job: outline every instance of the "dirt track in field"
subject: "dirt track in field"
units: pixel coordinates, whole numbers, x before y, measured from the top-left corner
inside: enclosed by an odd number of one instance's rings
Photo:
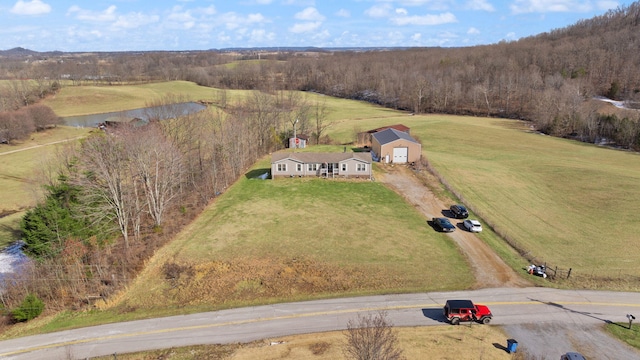
[[[473,233],[466,231],[462,225],[462,221],[450,218],[449,205],[440,199],[425,185],[423,177],[419,177],[414,171],[405,166],[399,165],[385,165],[386,173],[378,174],[376,180],[383,183],[401,195],[419,211],[425,216],[425,220],[430,221],[434,217],[449,217],[451,221],[458,229],[448,235],[457,245],[466,258],[474,273],[476,281],[473,288],[522,287],[533,285],[522,278],[499,257],[495,254],[493,250]]]

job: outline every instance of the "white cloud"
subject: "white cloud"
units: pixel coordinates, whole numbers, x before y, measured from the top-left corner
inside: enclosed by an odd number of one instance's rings
[[[317,9],[313,7],[308,7],[303,10],[303,11],[296,13],[294,17],[299,20],[312,21],[324,21],[325,17],[319,13]]]
[[[272,3],[272,0],[256,0],[256,4],[263,5],[267,5]]]
[[[579,0],[516,0],[510,7],[512,13],[517,14],[539,12],[537,13],[560,12],[585,12],[592,9],[591,5],[587,2],[581,4]]]
[[[457,22],[456,16],[449,12],[436,15],[412,16],[400,16],[391,18],[390,21],[395,24],[400,26],[409,25],[437,25]]]
[[[419,42],[421,40],[422,36],[422,34],[420,33],[415,33],[415,34],[411,36],[411,39],[415,42]]]
[[[45,3],[40,0],[36,0],[28,1],[19,0],[10,10],[11,13],[19,15],[39,15],[49,13],[51,10],[51,6]]]
[[[322,22],[309,22],[305,23],[299,24],[294,24],[293,26],[289,28],[289,31],[293,33],[301,33],[314,31],[319,28],[322,24]]]
[[[602,0],[597,2],[596,1],[597,8],[601,10],[606,10],[618,8],[619,4],[617,1],[613,0]]]
[[[417,6],[426,5],[433,2],[433,0],[401,0],[397,2],[404,6]]]
[[[198,12],[200,12],[205,15],[213,15],[217,13],[215,6],[211,5],[211,6],[204,8],[198,8]]]
[[[495,9],[492,4],[491,4],[485,0],[469,0],[465,5],[465,7],[471,10],[482,10],[491,12],[495,11]]]
[[[406,9],[402,8],[397,8],[396,10],[395,8],[395,13],[399,15],[406,15],[404,16],[408,15],[408,11]]]
[[[253,24],[259,24],[269,22],[263,15],[259,13],[251,14],[244,16],[239,15],[233,12],[229,12],[221,15],[219,19],[228,29],[236,29],[245,26]]]
[[[84,10],[74,4],[67,12],[67,15],[71,15],[75,14],[75,17],[79,20],[95,22],[99,22],[116,21],[116,6],[113,5],[101,12],[97,12],[89,10]]]
[[[387,34],[387,39],[391,44],[395,45],[403,42],[404,38],[405,38],[402,32],[395,31]]]
[[[276,34],[272,32],[267,32],[266,30],[262,29],[255,29],[250,32],[249,37],[249,41],[254,42],[252,43],[270,42],[276,39]]]
[[[125,15],[119,16],[113,25],[114,27],[121,28],[130,29],[139,27],[153,23],[159,22],[159,16],[155,15],[149,15],[141,13],[130,13]]]
[[[348,10],[344,9],[340,9],[336,14],[337,16],[347,18],[351,16],[351,14]]]
[[[282,3],[282,4],[287,5],[306,6],[315,6],[315,0],[283,0]]]
[[[330,38],[330,34],[328,30],[326,30],[326,29],[322,31],[314,34],[311,38],[313,40],[322,41],[320,40],[325,40],[329,38]]]
[[[480,32],[477,28],[473,27],[472,27],[467,30],[467,34],[473,34],[471,35],[480,34]]]
[[[365,14],[373,18],[379,18],[386,17],[390,16],[392,8],[393,7],[389,4],[384,3],[386,4],[375,5],[365,11]]]

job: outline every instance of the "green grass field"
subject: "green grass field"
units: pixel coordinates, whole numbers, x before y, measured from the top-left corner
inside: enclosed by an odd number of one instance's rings
[[[104,305],[105,312],[62,314],[47,327],[51,329],[112,321],[266,302],[340,295],[457,289],[468,287],[473,280],[468,267],[446,236],[434,232],[411,206],[380,184],[367,182],[330,182],[314,180],[285,179],[281,181],[261,181],[242,178],[224,194],[168,246],[160,250],[129,290]],[[474,213],[535,257],[564,268],[573,268],[575,274],[602,275],[614,278],[627,274],[640,276],[640,266],[635,249],[635,225],[640,218],[640,158],[637,154],[603,148],[528,132],[519,121],[439,115],[412,116],[364,103],[304,93],[309,99],[325,101],[330,110],[328,120],[334,124],[327,131],[337,144],[351,144],[356,132],[398,123],[410,126],[412,135],[422,140],[424,156]],[[112,88],[66,88],[56,97],[55,110],[69,115],[84,114],[104,105],[99,112],[145,106],[144,92],[152,96],[190,93],[191,99],[216,99],[216,90],[199,87],[189,83],[174,82]],[[26,189],[40,158],[51,151],[47,146],[0,157],[0,186],[3,203],[28,206],[32,191]],[[306,267],[302,277],[320,291],[291,293],[286,297],[269,297],[268,282],[259,270],[270,266],[284,274],[297,268],[291,264],[299,260]],[[167,261],[191,267],[193,286],[172,290],[164,278],[162,267]],[[230,300],[220,302],[205,296],[226,268],[258,277],[230,278],[225,286],[233,285]],[[488,231],[480,236],[504,256],[513,256],[494,234]],[[348,290],[320,289],[331,270]],[[15,224],[17,216],[13,215],[0,220],[0,236],[12,233],[9,224]],[[229,92],[230,98],[247,96],[247,92]],[[269,158],[255,165],[261,169],[269,167]],[[348,279],[362,281],[362,286],[356,288]],[[519,260],[512,258],[507,261],[515,265]],[[614,281],[604,287],[617,287]]]
[[[531,133],[517,127],[522,123],[507,120],[433,115],[413,116],[361,102],[333,98],[313,93],[303,93],[310,102],[325,101],[329,111],[328,119],[333,125],[327,130],[336,143],[349,144],[357,132],[389,124],[402,123],[410,127],[413,135],[423,141],[423,153],[434,167],[474,211],[529,254],[551,264],[579,272],[616,276],[622,274],[640,275],[640,264],[631,251],[636,234],[632,226],[640,217],[640,204],[633,200],[639,196],[640,159],[639,155]],[[201,87],[189,82],[169,82],[139,85],[106,87],[67,87],[47,102],[59,115],[73,115],[140,107],[152,100],[171,94],[194,100],[201,99],[216,100],[220,90]],[[25,190],[31,172],[20,164],[34,166],[40,156],[35,152],[31,155],[4,156],[0,184],[6,191],[2,207],[9,208],[31,203]],[[248,91],[228,91],[231,100],[249,95]]]
[[[564,269],[572,268],[575,274],[618,277],[626,274],[640,276],[640,262],[634,249],[637,235],[634,225],[640,221],[640,158],[636,153],[608,149],[568,140],[555,138],[526,131],[520,123],[507,120],[433,115],[414,117],[404,122],[422,140],[424,156],[475,212],[533,256]]]
[[[52,108],[57,115],[62,117],[93,114],[143,108],[151,102],[156,101],[168,96],[181,96],[186,101],[196,101],[201,100],[214,101],[218,96],[220,90],[199,86],[191,82],[180,81],[153,83],[137,85],[113,86],[70,86],[64,87],[54,96],[45,99],[43,103]]]
[[[68,127],[58,127],[49,130],[32,134],[30,138],[18,144],[8,145],[0,145],[0,213],[11,213],[12,215],[0,217],[0,248],[18,239],[17,231],[20,218],[25,211],[35,205],[42,195],[41,188],[42,176],[47,167],[47,163],[55,154],[56,148],[60,146],[65,142],[74,139],[84,137],[90,129],[79,129]]]
[[[434,232],[412,206],[379,183],[364,181],[326,181],[319,179],[256,180],[243,178],[225,193],[171,243],[159,252],[145,272],[130,288],[121,306],[132,307],[154,307],[162,304],[174,305],[190,303],[187,297],[191,290],[181,288],[180,294],[174,294],[159,268],[167,261],[197,266],[212,266],[216,264],[231,264],[235,261],[270,259],[275,263],[293,259],[308,260],[319,265],[316,277],[327,276],[322,269],[335,269],[331,277],[336,283],[348,272],[361,283],[345,282],[345,290],[331,295],[343,296],[364,293],[387,292],[408,292],[463,288],[472,284],[473,278],[458,251],[445,235]],[[262,292],[261,286],[270,286],[260,275],[244,274],[241,281],[260,283],[254,291]],[[194,282],[193,286],[204,292],[209,286],[204,283]],[[258,168],[269,167],[269,158],[259,163]],[[310,297],[329,295],[322,291]]]

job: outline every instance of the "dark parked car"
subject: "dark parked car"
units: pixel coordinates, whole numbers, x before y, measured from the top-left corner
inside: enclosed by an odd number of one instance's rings
[[[451,206],[450,209],[451,212],[455,218],[462,219],[467,218],[469,215],[467,209],[462,205],[457,204]]]
[[[569,352],[561,356],[561,360],[586,360],[584,356],[578,353],[574,352]]]
[[[433,218],[433,224],[434,228],[440,231],[447,232],[451,232],[455,230],[455,226],[446,218]]]

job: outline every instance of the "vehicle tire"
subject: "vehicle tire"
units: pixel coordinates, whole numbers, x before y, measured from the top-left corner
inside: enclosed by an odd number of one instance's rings
[[[482,324],[489,324],[491,320],[491,318],[487,317],[485,317],[481,319]]]
[[[452,325],[459,325],[460,321],[460,318],[456,317],[455,317],[450,320],[450,321]]]

